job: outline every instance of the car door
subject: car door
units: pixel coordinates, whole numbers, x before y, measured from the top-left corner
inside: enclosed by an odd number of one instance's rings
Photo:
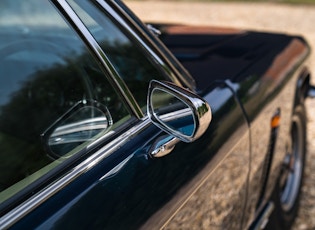
[[[212,122],[202,137],[192,143],[177,142],[174,149],[166,155],[157,159],[153,154],[161,142],[169,145],[170,136],[152,123],[145,111],[147,104],[147,90],[150,80],[158,80],[179,81],[169,64],[161,65],[163,58],[151,48],[148,42],[140,43],[126,19],[117,13],[118,9],[104,2],[72,1],[57,1],[56,6],[84,41],[88,48],[88,52],[78,39],[55,31],[51,34],[36,33],[32,34],[37,42],[27,43],[32,49],[26,53],[32,53],[40,38],[46,39],[51,38],[51,43],[60,46],[37,47],[32,60],[37,60],[48,50],[56,52],[49,68],[37,66],[30,70],[29,79],[21,89],[17,91],[21,95],[10,99],[6,107],[16,108],[13,102],[23,99],[26,109],[14,110],[10,114],[24,115],[34,111],[30,117],[37,115],[35,120],[24,120],[19,117],[10,124],[20,119],[31,127],[13,130],[35,130],[30,126],[39,122],[41,126],[35,134],[25,134],[20,136],[41,137],[41,146],[48,155],[49,163],[40,164],[30,172],[26,170],[21,177],[10,183],[2,192],[2,216],[0,222],[2,227],[47,229],[51,228],[108,229],[143,228],[147,229],[158,228],[216,228],[220,229],[233,228],[241,229],[247,194],[249,166],[249,139],[248,124],[233,89],[238,87],[228,82],[214,82],[200,95],[210,104],[212,113]],[[60,61],[59,52],[65,52],[67,47],[73,58]],[[24,55],[17,55],[24,42],[12,54],[15,60],[24,61]],[[21,165],[28,166],[35,158],[31,156]],[[83,128],[79,133],[75,132],[84,120]],[[42,119],[55,111],[54,116],[48,116],[45,123]],[[34,151],[34,147],[30,144],[29,149],[31,155]],[[84,50],[75,56],[79,46]],[[42,93],[37,97],[33,96],[35,91]],[[10,52],[7,62],[13,60]],[[86,123],[90,129],[86,133]],[[107,38],[108,34],[117,36]],[[101,129],[97,124],[100,119]],[[29,101],[37,103],[29,105]],[[50,75],[60,77],[55,79]]]
[[[208,132],[200,140],[193,144],[178,143],[170,155],[154,160],[151,155],[155,151],[156,143],[169,138],[168,134],[158,132],[152,134],[147,130],[156,129],[151,123],[149,127],[134,134],[145,144],[136,150],[135,157],[132,158],[109,179],[104,179],[108,192],[101,191],[118,207],[111,211],[105,211],[107,219],[101,222],[109,227],[118,228],[143,226],[145,228],[160,227],[169,222],[174,213],[178,213],[179,207],[188,202],[188,198],[205,187],[214,184],[213,189],[204,195],[211,198],[206,206],[210,211],[215,205],[218,212],[201,213],[205,215],[205,222],[210,221],[212,227],[218,226],[222,228],[232,226],[236,228],[241,227],[243,210],[246,203],[246,197],[247,179],[249,167],[249,140],[247,123],[238,102],[233,93],[233,88],[238,86],[221,82],[211,84],[202,96],[210,103],[214,118]],[[121,20],[118,15],[113,14],[110,6],[104,3],[100,5],[108,11],[101,12],[92,4],[88,3],[84,4],[70,1],[71,5],[92,34],[96,38],[112,64],[126,84],[144,113],[147,105],[146,96],[149,81],[153,79],[163,79],[162,72],[159,66],[154,65],[155,60],[147,54],[147,60],[142,59],[142,54],[134,55],[139,51],[133,50],[129,55],[119,50],[122,46],[117,45],[121,41],[126,47],[128,37],[130,39],[129,48],[136,46],[139,50],[143,49],[129,33],[133,29],[125,25],[125,31],[115,24],[117,19]],[[80,12],[84,7],[91,17],[89,20],[102,26],[98,19],[108,17],[118,17],[106,22],[106,28],[93,33],[92,26],[88,24],[88,19],[81,16]],[[116,36],[114,40],[116,46],[102,45],[101,42],[106,40],[109,31]],[[118,191],[112,185],[121,184]],[[98,210],[107,210],[107,206],[101,209],[98,205]],[[230,132],[235,133],[230,137],[226,137]],[[95,188],[94,193],[102,193]],[[235,158],[239,161],[235,166]],[[193,224],[186,221],[187,226]],[[198,223],[198,218],[192,222]],[[121,185],[122,180],[126,183]],[[147,121],[147,117],[142,118]],[[118,53],[122,52],[124,56]],[[120,55],[118,59],[116,55]],[[178,195],[179,191],[183,191]]]

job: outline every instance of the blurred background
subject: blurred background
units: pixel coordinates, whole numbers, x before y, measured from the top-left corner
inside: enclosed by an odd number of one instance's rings
[[[309,61],[313,77],[312,83],[315,85],[315,0],[245,0],[241,1],[235,0],[186,0],[180,1],[158,0],[142,1],[128,0],[124,2],[145,22],[154,22],[177,23],[195,25],[206,25],[237,28],[247,30],[253,30],[277,32],[300,35],[306,38],[313,50]],[[315,229],[315,130],[315,99],[307,99],[306,105],[308,110],[308,155],[305,176],[304,185],[302,189],[302,198],[298,217],[293,229],[304,230]]]
[[[303,4],[314,4],[315,2],[314,0],[199,0],[200,1],[215,2],[269,2],[282,3],[286,3]],[[198,1],[198,0],[186,0],[189,1]]]

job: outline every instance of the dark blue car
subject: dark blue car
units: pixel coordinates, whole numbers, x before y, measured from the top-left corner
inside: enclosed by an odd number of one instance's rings
[[[271,224],[285,230],[292,224],[297,213],[306,155],[306,109],[303,103],[307,96],[314,96],[315,89],[310,84],[310,73],[307,64],[310,49],[303,37],[207,27],[157,24],[143,24],[121,1],[91,0],[14,0],[3,0],[0,6],[0,229],[237,229],[263,229]]]

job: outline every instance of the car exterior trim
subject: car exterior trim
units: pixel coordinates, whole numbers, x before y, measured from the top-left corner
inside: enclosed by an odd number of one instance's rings
[[[0,218],[0,229],[5,229],[9,228],[33,210],[39,206],[48,199],[64,188],[73,181],[80,176],[88,171],[94,166],[102,161],[131,139],[135,136],[140,132],[148,127],[151,123],[150,119],[147,116],[145,119],[122,134],[112,141],[113,142],[108,143],[94,154],[92,155],[62,176],[61,178],[55,181],[27,200]],[[111,171],[107,173],[101,179],[107,175],[113,173]],[[130,157],[127,156],[126,162]]]
[[[122,99],[126,104],[130,112],[139,119],[144,116],[139,106],[130,91],[113,66],[104,52],[95,39],[91,34],[87,28],[68,3],[64,0],[54,0],[53,3],[64,17],[65,17],[68,23],[74,28],[77,33],[87,46],[89,50],[93,53],[97,61],[101,63],[101,67],[108,79],[114,86],[119,93]]]
[[[126,31],[131,34],[144,49],[149,55],[166,73],[168,77],[173,82],[180,86],[184,86],[189,88],[190,90],[195,91],[196,87],[194,80],[188,72],[165,46],[163,43],[158,40],[152,32],[148,31],[147,26],[143,25],[143,23],[137,19],[135,15],[129,15],[133,13],[129,11],[126,14],[126,10],[129,8],[124,7],[124,3],[121,1],[118,2],[114,1],[107,2],[102,0],[97,0],[98,4],[111,14],[120,24]]]

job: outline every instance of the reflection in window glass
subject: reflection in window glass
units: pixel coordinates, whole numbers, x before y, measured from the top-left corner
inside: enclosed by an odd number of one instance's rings
[[[88,143],[107,132],[120,120],[129,116],[123,104],[111,87],[83,43],[48,1],[34,0],[26,1],[22,0],[10,1],[1,1],[0,14],[0,172],[0,203],[19,189],[9,187],[19,182],[19,187],[27,186],[26,177],[30,181],[48,171],[65,157],[78,152]]]
[[[141,107],[145,110],[147,91],[150,80],[154,79],[159,80],[166,79],[163,75],[153,63],[148,59],[146,55],[137,44],[128,37],[111,19],[109,15],[102,11],[97,7],[97,3],[91,3],[94,1],[85,1],[67,0],[88,28],[91,33],[99,43],[112,64],[120,76],[125,82],[133,95]]]

